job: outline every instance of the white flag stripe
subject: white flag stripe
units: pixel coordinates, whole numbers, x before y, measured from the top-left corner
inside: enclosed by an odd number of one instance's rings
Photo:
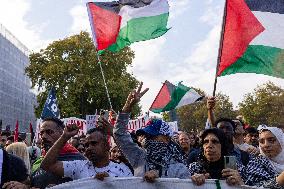
[[[265,30],[257,36],[256,37],[250,44],[251,45],[259,45],[275,47],[279,48],[284,49],[284,14],[273,13],[267,12],[253,11],[253,13],[257,18],[262,25],[264,26]]]
[[[194,103],[198,99],[201,97],[195,90],[191,89],[182,97],[182,98],[176,107],[177,108],[181,107],[182,106]]]
[[[145,17],[155,16],[170,12],[169,11],[169,6],[167,0],[154,0],[151,4],[140,8],[136,8],[129,6],[123,6],[120,10],[119,14],[122,18],[120,29],[127,25],[127,22],[132,19],[136,18]]]

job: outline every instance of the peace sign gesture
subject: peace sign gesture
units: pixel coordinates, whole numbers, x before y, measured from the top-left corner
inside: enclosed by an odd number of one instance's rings
[[[122,110],[122,112],[129,113],[130,113],[133,107],[136,103],[140,101],[140,98],[150,89],[148,88],[147,88],[141,92],[142,86],[143,86],[143,82],[141,82],[137,90],[133,90],[133,91],[129,93],[128,97]]]

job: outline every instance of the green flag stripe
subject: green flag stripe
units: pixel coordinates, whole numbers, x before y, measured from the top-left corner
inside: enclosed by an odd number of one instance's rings
[[[267,75],[275,77],[284,78],[284,49],[277,48],[268,46],[258,45],[250,45],[242,57],[238,59],[238,61],[233,64],[225,70],[222,74],[222,76],[227,75],[238,73],[254,73]]]
[[[122,28],[121,29],[118,36],[116,43],[111,46],[107,49],[113,52],[116,52],[120,50],[134,42],[143,41],[156,38],[166,33],[169,29],[167,28],[167,24],[169,13],[165,13],[160,15],[147,17],[136,18],[128,21],[126,26]]]
[[[183,97],[187,92],[188,90],[189,92],[190,88],[181,84],[180,83],[174,92],[173,92],[171,96],[171,100],[165,107],[164,109],[163,107],[163,111],[168,111],[174,109],[175,109],[175,108]]]

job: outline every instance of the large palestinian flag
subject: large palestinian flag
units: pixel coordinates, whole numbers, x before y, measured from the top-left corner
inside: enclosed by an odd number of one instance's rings
[[[169,13],[169,6],[167,0],[145,0],[141,1],[133,0],[119,0],[121,1],[105,2],[91,2],[87,3],[88,12],[93,35],[94,40],[97,50],[103,50],[107,48],[112,52],[116,52],[120,50],[134,42],[147,40],[159,37],[168,31],[167,24]]]
[[[168,111],[181,107],[185,105],[191,104],[195,102],[199,101],[203,99],[203,96],[199,95],[194,89],[186,86],[180,83],[176,86],[169,82],[170,81],[165,81],[165,82],[159,92],[155,99],[150,108],[151,111],[157,113]]]
[[[220,76],[237,73],[252,73],[263,74],[276,77],[284,78],[284,0],[227,0],[225,25],[223,39],[223,47],[221,53],[221,58],[217,75]]]

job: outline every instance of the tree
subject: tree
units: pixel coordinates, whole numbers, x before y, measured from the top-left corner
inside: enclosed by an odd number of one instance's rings
[[[240,113],[245,117],[246,122],[252,126],[257,126],[261,124],[273,125],[277,125],[281,124],[284,125],[284,117],[283,119],[284,111],[284,89],[275,85],[274,83],[268,82],[254,89],[254,92],[246,94],[243,101],[239,105],[240,109]]]
[[[32,87],[38,87],[40,92],[37,97],[38,105],[35,110],[36,116],[39,117],[43,108],[47,95],[48,91],[52,86],[56,89],[59,106],[62,117],[68,117],[72,116],[83,117],[87,114],[94,114],[97,109],[109,109],[109,105],[106,94],[99,65],[97,59],[97,53],[91,38],[87,32],[81,32],[80,34],[71,36],[62,40],[55,41],[48,45],[46,49],[42,49],[37,53],[30,54],[30,64],[26,69],[26,73],[31,79],[32,83]],[[128,46],[116,54],[108,51],[101,55],[101,61],[114,110],[120,110],[122,107],[130,91],[137,86],[138,82],[133,75],[127,72],[127,67],[130,66],[134,57],[134,53]],[[141,109],[138,105],[131,114],[137,115]]]
[[[177,109],[177,112],[179,120],[179,129],[187,132],[192,131],[203,130],[205,126],[205,124],[207,120],[207,116],[206,99],[202,101],[194,104],[190,104]],[[233,109],[233,105],[228,96],[225,95],[219,92],[216,96],[216,103],[214,112],[217,119],[221,117],[235,118],[236,113]],[[205,95],[204,91],[203,91],[199,89],[195,89],[199,94],[204,95]],[[169,119],[168,114],[169,113],[164,113],[162,118]]]

